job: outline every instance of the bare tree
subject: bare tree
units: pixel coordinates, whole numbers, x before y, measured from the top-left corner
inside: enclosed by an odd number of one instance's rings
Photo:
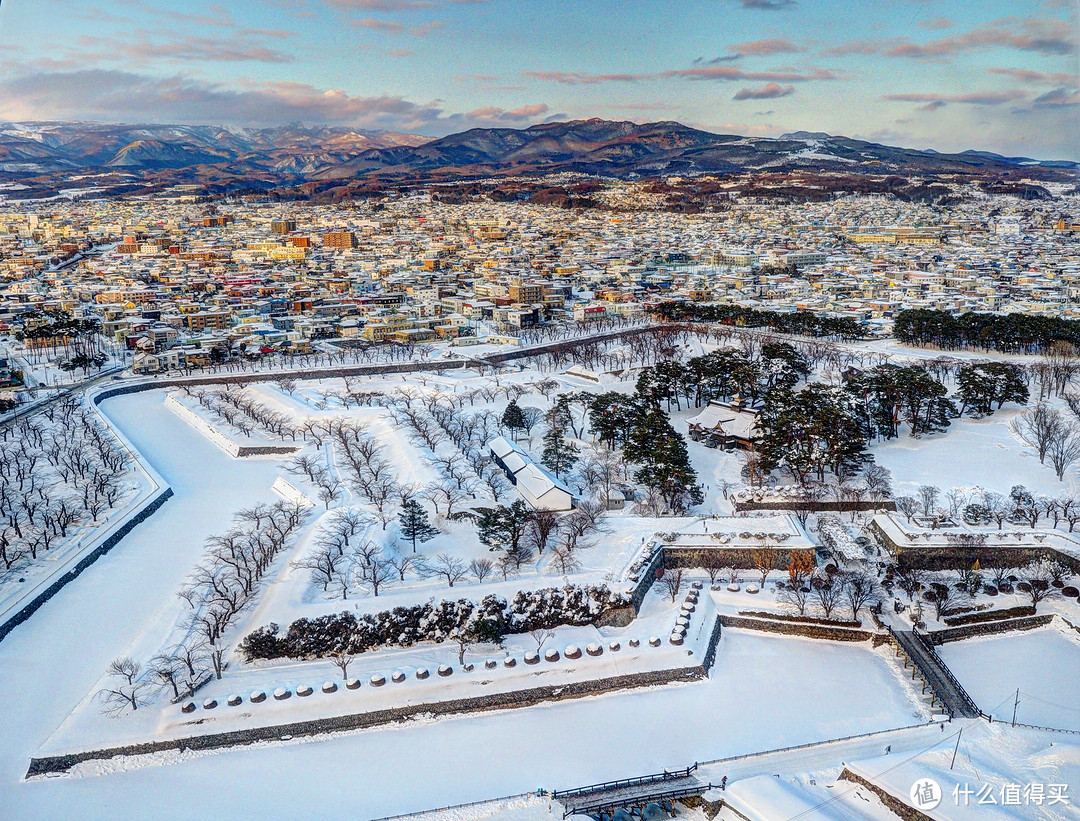
[[[428,567],[428,572],[433,576],[445,579],[448,583],[448,587],[452,588],[456,582],[466,577],[467,567],[463,560],[446,552],[440,553]]]
[[[399,575],[399,581],[404,582],[406,574],[411,570],[420,572],[423,565],[423,560],[415,554],[405,553],[391,557],[388,562]]]
[[[908,496],[900,496],[895,499],[896,507],[905,517],[909,524],[913,516],[918,512],[920,504],[915,498]]]
[[[493,572],[495,565],[490,559],[484,558],[480,558],[471,560],[469,566],[469,570],[476,579],[479,584]]]
[[[559,521],[558,517],[553,511],[545,509],[539,509],[534,511],[527,525],[526,538],[530,546],[535,549],[541,555],[547,546],[552,535],[557,529]]]
[[[142,670],[140,663],[128,657],[119,657],[111,662],[105,672],[111,681],[97,694],[105,703],[105,711],[111,714],[117,714],[129,708],[134,712],[145,703],[146,684],[140,678]]]
[[[529,631],[529,634],[537,644],[537,653],[541,650],[544,644],[555,635],[553,631],[549,629],[538,628]]]
[[[851,611],[852,621],[859,621],[859,611],[865,606],[875,604],[878,598],[878,587],[876,578],[866,572],[852,572],[845,577],[843,583],[843,591],[844,597]]]
[[[682,590],[683,582],[683,569],[665,570],[664,575],[659,578],[659,582],[674,604]]]
[[[329,657],[331,662],[340,672],[343,680],[347,680],[347,675],[348,667],[354,659],[354,656],[343,651],[337,651]]]
[[[933,517],[937,509],[937,501],[940,495],[940,488],[930,485],[923,485],[918,488],[917,493],[925,516],[929,517]]]
[[[1065,420],[1060,411],[1040,402],[1032,409],[1023,412],[1014,418],[1009,425],[1012,432],[1022,441],[1037,450],[1039,457],[1040,463],[1044,463],[1051,443],[1065,424]]]
[[[1049,560],[1044,558],[1028,564],[1021,568],[1018,574],[1022,591],[1030,598],[1033,608],[1037,608],[1039,603],[1054,594],[1055,590],[1051,583],[1054,578],[1055,572]]]
[[[1080,458],[1080,429],[1074,423],[1065,423],[1055,429],[1048,443],[1046,454],[1049,458],[1059,481],[1063,480],[1066,470]]]
[[[800,616],[805,614],[810,595],[810,589],[801,584],[791,584],[783,583],[778,587],[777,594],[777,600],[782,604],[796,610]]]
[[[840,580],[836,574],[821,572],[810,579],[811,599],[821,611],[826,619],[831,619],[833,612],[842,600],[844,588]]]
[[[380,589],[392,583],[397,576],[398,572],[392,561],[387,559],[380,550],[365,557],[357,553],[357,559],[354,563],[354,573],[360,587],[369,590],[374,597],[378,597]]]

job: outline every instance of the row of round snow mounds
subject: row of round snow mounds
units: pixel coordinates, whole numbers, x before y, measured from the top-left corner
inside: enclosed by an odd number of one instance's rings
[[[703,584],[699,581],[694,581],[680,609],[680,613],[676,621],[669,639],[670,643],[677,646],[683,644],[689,628],[693,614],[697,607],[700,592]]]
[[[726,586],[726,588],[719,584],[714,584],[711,589],[714,591],[719,592],[725,589],[729,592],[739,592],[741,588],[738,583],[731,583]],[[746,585],[745,592],[749,594],[756,594],[760,592],[758,585],[750,583]]]
[[[580,647],[572,644],[565,647],[561,654],[558,649],[550,648],[543,653],[543,660],[554,663],[562,658],[573,660],[582,659],[583,653]],[[271,693],[274,700],[283,701],[292,697],[293,691],[285,687],[279,687]],[[598,657],[604,654],[604,648],[596,643],[589,643],[583,652],[590,657]],[[388,680],[385,675],[376,673],[369,678],[369,685],[376,688],[386,685]],[[524,654],[523,660],[526,665],[538,664],[542,658],[537,651],[529,651]],[[267,693],[257,689],[250,694],[249,702],[255,704],[267,701]],[[295,693],[298,697],[308,697],[315,691],[309,685],[296,686]],[[334,681],[326,681],[320,688],[323,693],[330,694],[338,691],[339,687]],[[441,665],[436,669],[439,677],[450,677],[455,670],[449,665]],[[403,683],[408,677],[401,670],[392,672],[389,680],[395,683]],[[426,668],[421,667],[414,672],[417,680],[427,680],[432,673]],[[354,677],[345,681],[345,687],[349,690],[355,690],[361,687],[361,682]],[[240,695],[229,695],[227,702],[229,706],[238,706],[244,702]],[[517,660],[509,655],[502,659],[502,665],[510,669],[517,665]],[[192,713],[198,708],[194,701],[188,701],[180,709],[185,713]],[[484,662],[484,669],[495,669],[500,665],[496,659],[489,659]],[[203,709],[215,709],[219,702],[211,698],[203,702]],[[608,645],[609,651],[616,652],[622,648],[618,641],[611,641]],[[661,645],[661,640],[654,636],[649,639],[649,645],[655,647]],[[632,637],[628,642],[630,647],[640,647],[640,641]],[[467,663],[462,669],[469,673],[475,668]]]

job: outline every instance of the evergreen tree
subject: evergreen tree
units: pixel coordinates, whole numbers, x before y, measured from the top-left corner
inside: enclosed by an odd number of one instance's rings
[[[957,379],[957,384],[962,405],[960,415],[969,410],[976,416],[990,415],[995,411],[994,402],[999,409],[1005,402],[1014,402],[1018,404],[1026,404],[1029,392],[1020,368],[1009,363],[994,362],[967,366],[960,369]]]
[[[577,461],[580,452],[575,445],[564,438],[561,431],[552,426],[543,439],[543,446],[542,463],[554,472],[557,478],[561,478],[562,474],[568,471]]]
[[[527,425],[522,409],[517,405],[516,401],[511,400],[504,412],[501,418],[501,424],[511,432],[512,438],[516,439],[516,432],[525,429]]]
[[[478,537],[482,544],[494,549],[501,549],[511,553],[517,551],[529,523],[533,517],[533,513],[523,501],[517,500],[509,506],[501,505],[482,511],[477,520]]]
[[[413,552],[416,552],[417,541],[426,542],[439,533],[438,529],[431,525],[426,512],[417,501],[410,499],[403,503],[399,518],[399,523],[402,536],[406,540],[411,541]]]

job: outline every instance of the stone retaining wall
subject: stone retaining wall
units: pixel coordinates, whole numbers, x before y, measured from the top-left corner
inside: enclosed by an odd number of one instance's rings
[[[801,501],[790,499],[775,498],[777,499],[756,501],[752,500],[733,500],[733,507],[736,512],[765,510],[770,511],[808,511],[816,513],[824,512],[883,511],[896,511],[896,504],[893,500],[877,501],[841,501],[829,500]]]
[[[757,571],[754,556],[755,548],[745,546],[731,547],[717,543],[715,546],[711,545],[698,547],[682,547],[675,545],[664,545],[664,568],[702,568],[702,553],[708,553],[710,557],[722,561],[724,565],[740,569]],[[784,570],[792,563],[792,552],[807,553],[813,560],[814,554],[812,547],[797,548],[793,551],[779,548],[771,548],[773,570]]]
[[[35,612],[62,589],[67,584],[76,578],[99,558],[111,550],[135,527],[151,515],[168,499],[173,495],[172,487],[166,487],[150,500],[137,512],[99,545],[87,554],[73,567],[27,604],[0,627],[0,640],[6,637],[15,627],[24,622]]]
[[[849,770],[845,767],[838,779],[849,781],[863,786],[874,792],[883,803],[896,815],[903,821],[935,821],[932,817],[914,809],[888,792]]]
[[[931,642],[937,646],[949,642],[967,639],[979,636],[1034,629],[1049,624],[1054,619],[1054,614],[1041,614],[1032,616],[971,624],[928,632]]]
[[[975,547],[966,547],[951,545],[930,545],[898,544],[872,519],[868,524],[867,529],[881,545],[896,555],[897,563],[902,567],[935,571],[942,570],[968,570],[978,561],[982,569],[1001,566],[1021,567],[1031,562],[1043,559],[1059,560],[1071,568],[1074,574],[1080,574],[1080,558],[1047,546],[1041,547],[989,543]]]
[[[163,403],[177,415],[200,432],[230,456],[240,458],[267,455],[284,456],[296,453],[301,449],[297,446],[281,445],[243,445],[230,438],[193,410],[177,399],[174,393],[169,393]]]
[[[377,710],[361,713],[175,739],[141,743],[31,759],[27,777],[53,772],[63,772],[81,762],[123,755],[141,755],[171,750],[208,750],[249,744],[260,741],[368,728],[430,715],[441,716],[502,709],[513,709],[531,706],[543,702],[577,698],[621,690],[661,685],[679,681],[693,681],[708,677],[704,663],[698,666],[625,675],[438,702]],[[714,644],[706,654],[706,660],[715,654]]]
[[[731,627],[800,636],[805,638],[846,641],[866,641],[872,638],[873,634],[865,630],[781,621],[726,615],[720,615],[719,618],[724,627]]]

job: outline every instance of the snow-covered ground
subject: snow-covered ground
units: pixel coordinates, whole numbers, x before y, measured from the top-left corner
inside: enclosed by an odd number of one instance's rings
[[[920,722],[924,717],[884,658],[860,646],[728,631],[723,638],[710,680],[543,705],[528,709],[470,715],[317,739],[301,739],[204,754],[192,752],[82,764],[71,777],[20,783],[7,792],[14,810],[51,818],[75,811],[79,818],[118,817],[142,808],[159,818],[186,818],[200,814],[241,819],[263,817],[371,817],[530,791],[538,787],[556,788],[683,766],[688,763]],[[31,744],[2,740],[11,754],[4,768],[11,774]]]
[[[1052,625],[1032,631],[984,637],[944,644],[939,649],[940,655],[982,710],[994,716],[996,720],[1011,721],[1015,697],[1019,689],[1019,703],[1015,719],[1022,723],[1080,731],[1080,635],[1066,627],[1062,628]]]
[[[951,488],[980,488],[1005,494],[1015,485],[1025,485],[1031,493],[1053,496],[1080,490],[1080,467],[1074,466],[1067,471],[1064,481],[1059,481],[1049,463],[1040,464],[1036,452],[1013,436],[1008,423],[1024,409],[1008,405],[991,416],[980,419],[965,417],[954,420],[947,431],[916,439],[904,433],[898,438],[878,443],[872,448],[875,461],[891,471],[897,494],[912,495],[919,485],[934,485],[945,491]]]

